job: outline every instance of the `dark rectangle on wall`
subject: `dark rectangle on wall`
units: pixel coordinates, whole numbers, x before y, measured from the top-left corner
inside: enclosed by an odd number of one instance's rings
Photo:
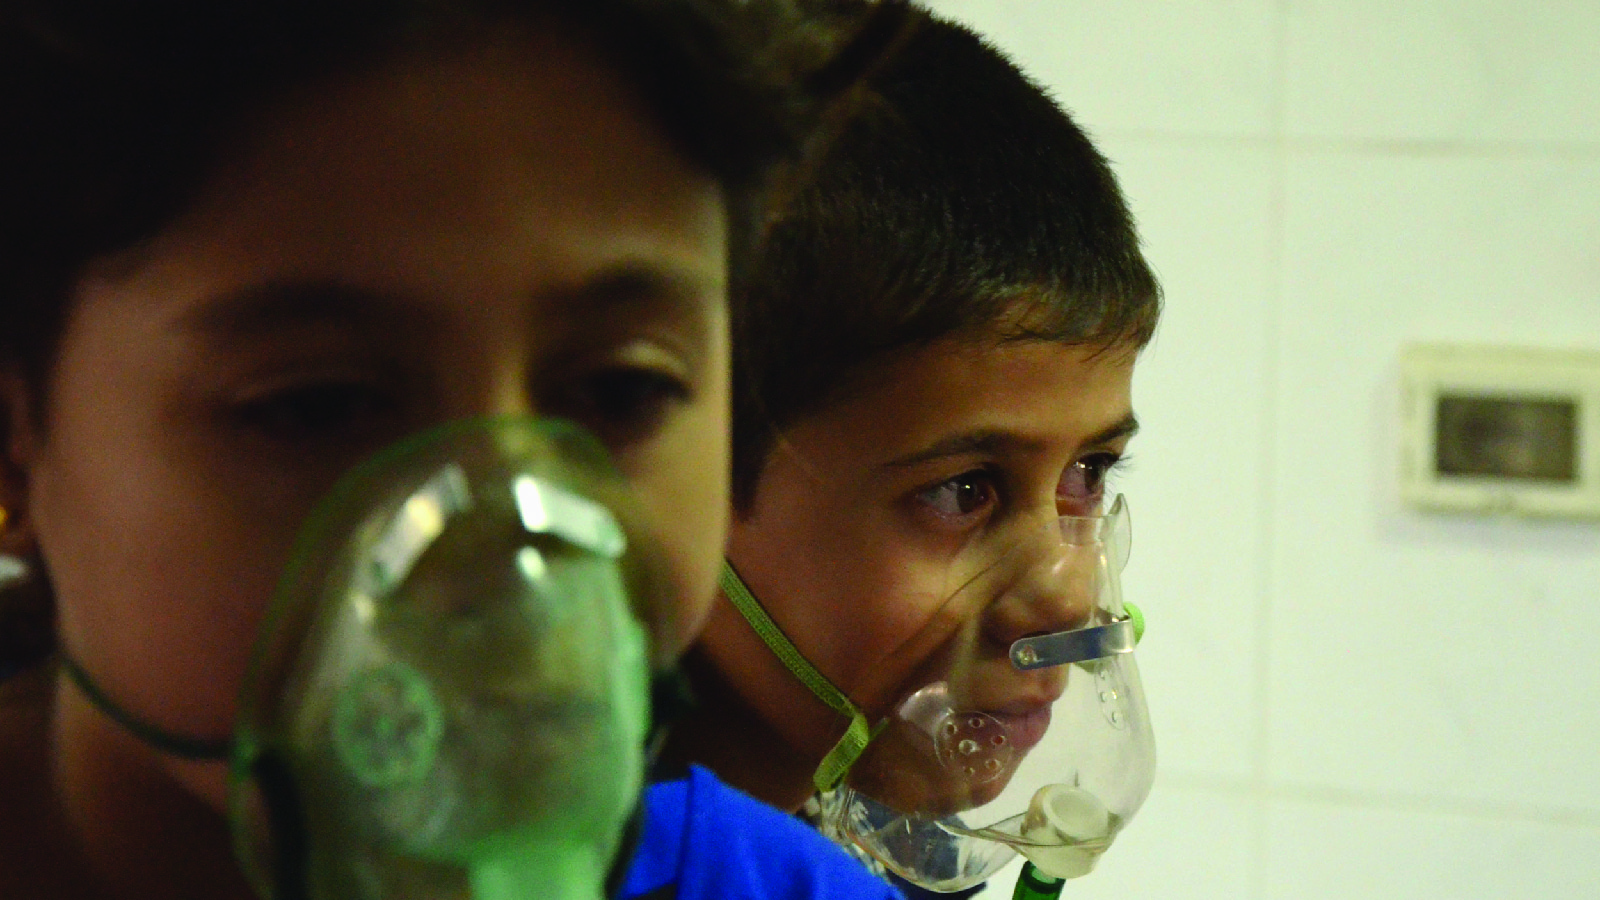
[[[1436,400],[1436,466],[1438,473],[1445,476],[1573,483],[1578,479],[1578,401],[1570,399],[1442,394]]]

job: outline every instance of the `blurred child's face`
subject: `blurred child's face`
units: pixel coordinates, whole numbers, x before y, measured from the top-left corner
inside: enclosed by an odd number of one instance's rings
[[[1007,647],[1021,636],[1078,627],[1088,611],[1082,597],[1055,596],[1050,585],[1021,585],[988,576],[1032,542],[1058,541],[1057,516],[1098,514],[1108,470],[1119,460],[1136,426],[1131,411],[1132,350],[1073,347],[1047,342],[965,343],[947,341],[913,352],[867,379],[869,385],[789,429],[775,443],[748,513],[734,516],[729,556],[748,586],[804,655],[875,720],[942,673],[963,672],[965,709],[984,711],[1025,730],[1064,688],[1059,674],[1019,673],[1010,664]],[[718,607],[704,641],[708,653],[788,743],[820,758],[837,738],[844,721],[816,702],[726,604]],[[895,749],[874,745],[874,752],[894,759]]]
[[[558,414],[599,434],[662,533],[677,608],[654,613],[673,624],[658,650],[676,655],[702,621],[723,544],[727,502],[727,373],[724,209],[718,184],[679,158],[618,78],[577,47],[552,37],[458,57],[396,65],[298,97],[258,122],[239,155],[155,241],[86,272],[62,341],[42,426],[23,432],[14,449],[26,478],[27,509],[58,597],[62,642],[109,693],[139,717],[171,731],[210,738],[230,735],[239,681],[257,628],[302,518],[343,471],[383,444],[446,420],[492,413]],[[220,803],[219,776],[172,764]]]

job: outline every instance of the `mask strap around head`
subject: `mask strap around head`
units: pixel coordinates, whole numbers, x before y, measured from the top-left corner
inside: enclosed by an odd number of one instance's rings
[[[140,720],[112,700],[69,655],[61,653],[61,661],[65,673],[97,709],[145,743],[164,753],[190,760],[211,761],[226,760],[231,755],[232,739],[211,740],[176,734]]]
[[[850,724],[841,738],[823,759],[813,774],[813,783],[818,791],[828,791],[838,786],[872,739],[887,723],[887,719],[876,728],[869,726],[865,713],[808,661],[802,655],[751,593],[726,559],[720,575],[720,587],[766,645],[809,690],[832,709],[850,719]]]

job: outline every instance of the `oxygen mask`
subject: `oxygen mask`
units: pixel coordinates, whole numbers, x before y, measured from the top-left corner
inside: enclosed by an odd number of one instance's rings
[[[1117,496],[1102,515],[1019,523],[1009,542],[992,552],[971,553],[965,569],[953,567],[947,598],[924,631],[907,642],[906,659],[922,659],[910,677],[891,675],[899,686],[888,692],[870,687],[861,693],[892,698],[876,722],[833,686],[832,700],[812,682],[827,680],[807,664],[788,666],[834,707],[852,718],[852,726],[817,772],[822,831],[915,884],[936,891],[957,891],[985,881],[1020,853],[1043,875],[1058,880],[1086,875],[1144,801],[1153,780],[1156,752],[1133,653],[1143,619],[1121,596],[1119,576],[1129,550],[1127,505]],[[780,633],[768,618],[766,634]]]
[[[566,422],[512,418],[458,423],[393,447],[346,476],[305,527],[261,633],[246,680],[232,756],[233,816],[240,857],[263,895],[278,900],[573,898],[599,900],[643,790],[650,711],[650,643],[637,598],[650,596],[649,549],[622,484],[597,441]]]

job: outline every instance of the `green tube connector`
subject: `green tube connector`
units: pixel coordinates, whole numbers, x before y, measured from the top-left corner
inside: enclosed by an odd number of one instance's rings
[[[1046,875],[1039,871],[1032,862],[1026,862],[1018,878],[1013,895],[1013,900],[1055,900],[1060,897],[1066,881]]]

